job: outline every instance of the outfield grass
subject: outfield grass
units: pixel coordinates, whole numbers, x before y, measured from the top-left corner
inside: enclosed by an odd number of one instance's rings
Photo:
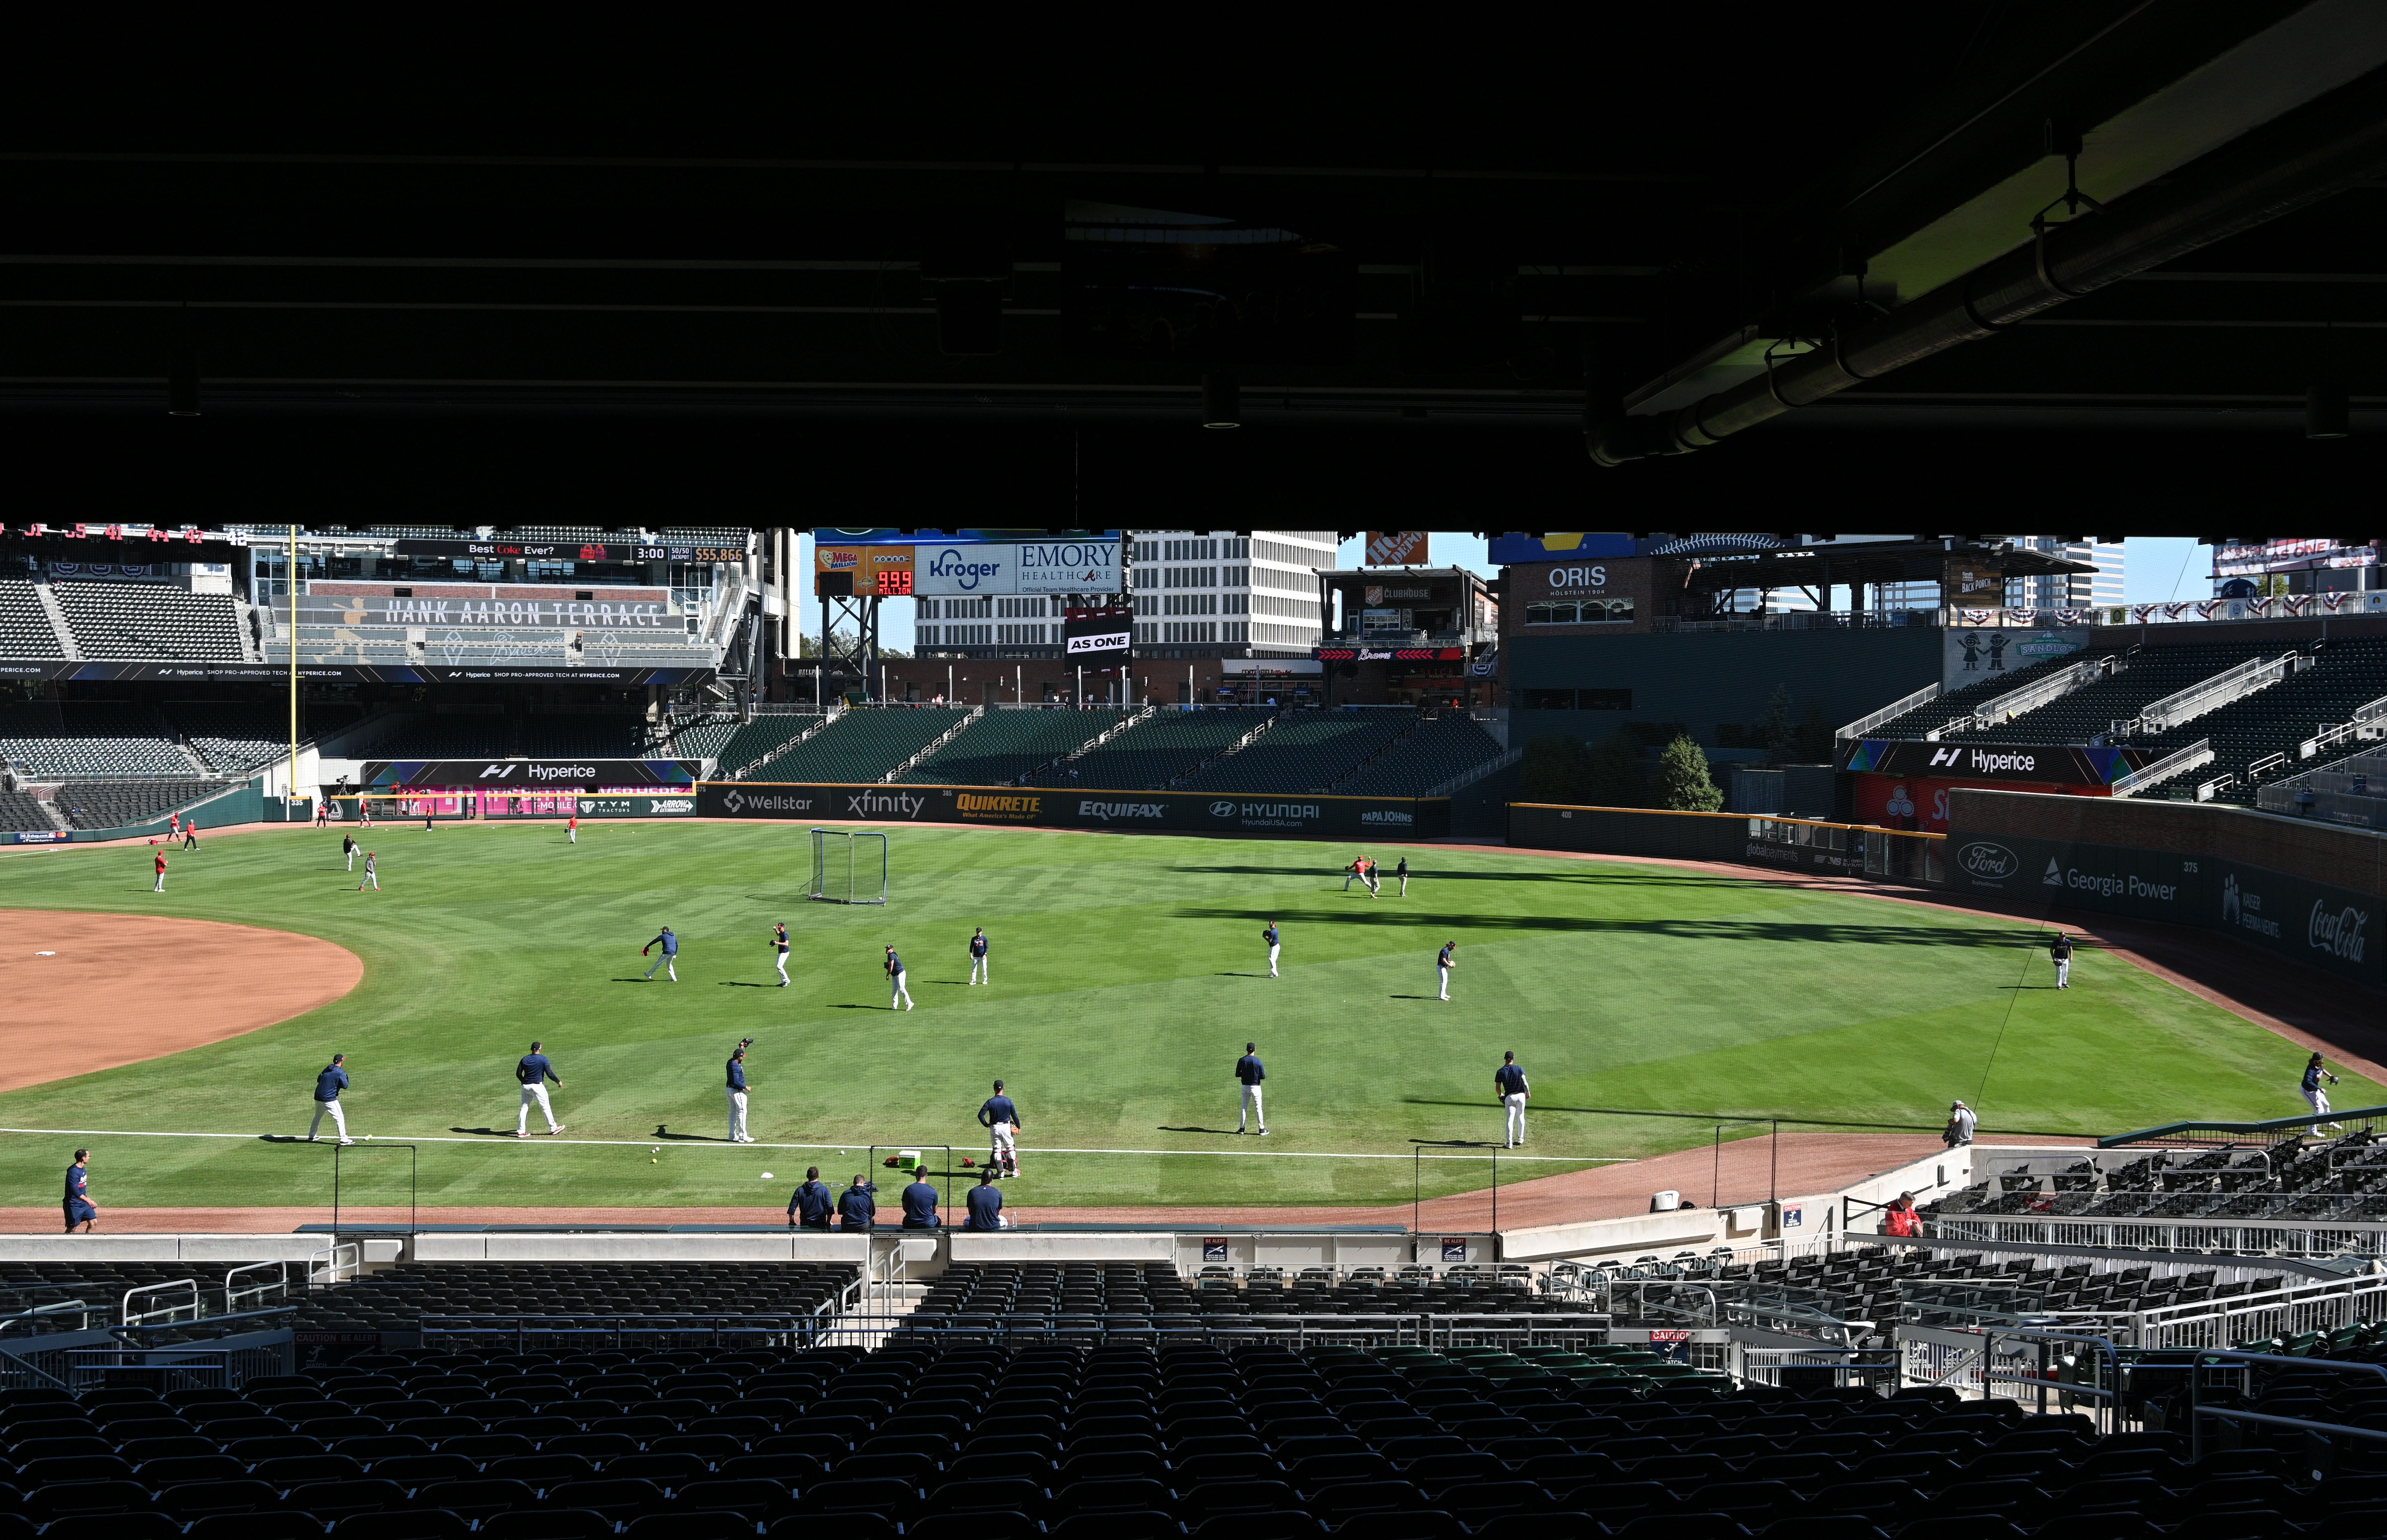
[[[868,1143],[979,1145],[973,1115],[994,1076],[1006,1078],[1028,1122],[1017,1203],[1383,1203],[1410,1197],[1410,1161],[1295,1159],[1295,1152],[1408,1156],[1415,1140],[1497,1139],[1490,1074],[1512,1048],[1534,1084],[1534,1155],[1578,1159],[1648,1154],[1708,1142],[1713,1122],[1634,1114],[1711,1113],[1936,1126],[1954,1095],[1974,1103],[1988,1128],[2098,1134],[2186,1116],[2262,1118],[2296,1113],[2297,1047],[2115,959],[2084,950],[2061,994],[2030,926],[1663,867],[1423,850],[1408,899],[1341,892],[1332,844],[897,829],[888,908],[807,903],[808,845],[802,827],[596,823],[573,848],[555,826],[495,824],[376,830],[385,891],[356,893],[334,832],[219,837],[174,864],[171,891],[150,893],[146,847],[95,847],[0,858],[0,906],[160,913],[301,930],[351,948],[367,965],[354,993],[309,1016],[221,1044],[0,1096],[6,1128],[303,1134],[316,1071],[335,1049],[351,1055],[350,1128],[385,1139],[512,1130],[518,1098],[510,1067],[537,1036],[558,1064],[566,1139],[422,1144],[423,1205],[777,1205],[807,1162],[841,1178]],[[314,1204],[329,1200],[327,1150],[242,1139],[91,1138],[103,1205]],[[850,1155],[650,1139],[657,1124],[715,1140],[725,1130],[721,1063],[751,1033],[755,1138],[841,1145]],[[0,1202],[51,1204],[71,1140],[0,1134]],[[1267,1061],[1272,1138],[1235,1140],[1232,1063],[1250,1038]],[[684,938],[679,985],[642,982],[638,947],[667,922]],[[879,962],[889,940],[904,953],[919,1009],[890,1019]],[[997,983],[969,989],[965,943],[974,924],[990,931]],[[1428,1193],[1483,1186],[1488,1167],[1449,1161],[1425,1168]],[[783,917],[795,936],[792,989],[774,988],[768,927]],[[1434,1000],[1434,949],[1460,942],[1452,1004]],[[1284,977],[1270,981],[1257,931],[1271,917],[1284,928]],[[400,1188],[357,1167],[349,1201],[385,1201]],[[1236,1155],[1040,1155],[1047,1147]],[[2387,1100],[2348,1076],[2342,1105]],[[1504,1181],[1568,1166],[1503,1167]]]

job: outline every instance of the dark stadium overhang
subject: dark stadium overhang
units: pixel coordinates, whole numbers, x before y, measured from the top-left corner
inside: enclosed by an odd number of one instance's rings
[[[1142,70],[1088,75],[1077,51],[937,74],[935,40],[909,40],[898,68],[878,50],[726,50],[657,23],[625,67],[448,83],[447,60],[413,61],[388,85],[367,58],[317,70],[173,63],[151,90],[127,92],[145,37],[53,52],[0,114],[0,443],[16,519],[100,516],[454,524],[827,523],[819,510],[862,505],[929,524],[991,499],[1020,527],[1317,523],[1427,528],[1502,520],[1603,528],[1912,524],[2003,529],[2063,519],[2125,534],[2305,533],[2311,518],[2373,507],[2387,423],[2387,188],[2375,178],[2019,322],[1992,343],[1943,349],[1647,474],[1604,475],[1583,454],[1584,423],[1717,394],[1729,352],[1787,339],[1788,388],[1869,322],[2011,246],[2081,135],[2080,184],[2111,205],[2053,237],[2062,252],[2193,162],[2287,121],[2330,90],[2373,89],[2384,22],[2368,0],[2083,0],[2068,6],[1926,7],[1885,27],[1820,28],[1796,7],[1750,10],[1689,49],[1672,12],[1599,13],[1595,44],[1471,50],[1464,29],[1391,44],[1383,68],[1352,69],[1345,39],[1202,60],[1199,80]],[[1111,223],[1192,251],[1204,229],[1316,262],[1308,277],[1256,270],[1255,287],[1304,322],[1219,353],[1112,346],[1086,320],[1120,285],[1083,260],[1093,204]],[[2308,390],[2343,391],[2352,440],[2305,441]],[[1238,432],[1202,429],[1205,375],[1222,363],[1237,384]],[[783,69],[796,57],[838,66],[790,91]],[[73,81],[83,57],[108,60],[110,80]]]
[[[1940,579],[1951,561],[1968,560],[1992,566],[2006,579],[2096,572],[2094,565],[2075,562],[2005,541],[1983,542],[1947,537],[1935,540],[1870,542],[1798,547],[1771,550],[1684,556],[1683,590],[1707,593],[1771,588],[1888,584]]]

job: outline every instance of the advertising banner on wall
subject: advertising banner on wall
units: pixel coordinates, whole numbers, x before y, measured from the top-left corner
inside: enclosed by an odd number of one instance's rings
[[[1385,532],[1370,531],[1366,534],[1365,565],[1371,567],[1402,566],[1421,566],[1430,564],[1430,534],[1426,532]]]
[[[1250,797],[1186,792],[1089,790],[1056,788],[992,788],[714,782],[700,788],[700,808],[704,816],[746,819],[1001,825],[1139,830],[1185,834],[1404,839],[1447,833],[1448,799],[1337,797]]]
[[[2041,663],[2085,650],[2091,636],[2086,628],[2061,629],[1952,626],[1943,630],[1943,688],[1950,691],[1981,684]]]
[[[2123,747],[1862,739],[1846,744],[1839,752],[1838,768],[1851,772],[1905,776],[1934,776],[1978,780],[2102,787],[2159,757],[2154,751]]]
[[[1963,890],[2093,912],[2213,928],[2277,955],[2374,987],[2387,981],[2379,943],[2381,900],[2221,858],[2001,834],[1978,836],[1958,829],[1949,836],[1949,884]]]
[[[1962,789],[2018,790],[2014,783],[1978,779],[1866,774],[1854,776],[1850,814],[1856,822],[1893,828],[1948,833],[1951,820],[1951,792]],[[2107,788],[2060,784],[2051,788],[2030,787],[2030,790],[2050,789],[2059,794],[2103,797],[2111,795]]]
[[[1489,540],[1488,558],[1493,564],[1503,565],[1632,556],[1637,553],[1637,542],[1627,533],[1546,532],[1537,536],[1520,533],[1495,533]]]
[[[360,768],[360,784],[373,787],[399,786],[417,788],[591,789],[645,786],[692,786],[698,765],[676,760],[558,759],[507,758],[495,760],[366,762]]]

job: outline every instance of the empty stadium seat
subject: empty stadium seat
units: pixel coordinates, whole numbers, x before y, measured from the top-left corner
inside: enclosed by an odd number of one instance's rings
[[[1490,734],[1463,713],[1446,712],[1420,720],[1406,733],[1334,784],[1332,790],[1345,795],[1418,796],[1501,754],[1503,751]]]
[[[240,661],[246,657],[235,603],[229,594],[198,594],[163,584],[109,582],[82,579],[58,579],[50,587],[83,657],[90,659],[162,659]]]
[[[950,742],[900,777],[904,782],[969,786],[1004,786],[1077,749],[1122,720],[1122,713],[1059,708],[1005,709],[991,707]]]
[[[1276,713],[1267,708],[1206,708],[1194,712],[1165,706],[1084,755],[1042,770],[1029,777],[1032,784],[1087,789],[1160,789],[1224,751]]]
[[[1257,792],[1324,792],[1382,751],[1418,723],[1415,712],[1372,707],[1365,710],[1290,712],[1250,744],[1185,778],[1184,789]]]
[[[40,604],[33,583],[24,578],[0,579],[0,655],[15,658],[59,658],[66,655],[46,611]]]
[[[876,783],[969,714],[960,708],[885,708],[850,709],[806,741],[782,752],[751,770],[749,778],[785,782]]]

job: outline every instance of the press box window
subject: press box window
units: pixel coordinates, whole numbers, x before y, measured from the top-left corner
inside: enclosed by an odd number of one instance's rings
[[[1525,621],[1528,625],[1627,623],[1634,619],[1635,600],[1630,598],[1603,600],[1536,601],[1527,606]]]
[[[1530,710],[1632,710],[1633,702],[1631,689],[1581,688],[1526,688],[1519,691],[1522,707]]]

